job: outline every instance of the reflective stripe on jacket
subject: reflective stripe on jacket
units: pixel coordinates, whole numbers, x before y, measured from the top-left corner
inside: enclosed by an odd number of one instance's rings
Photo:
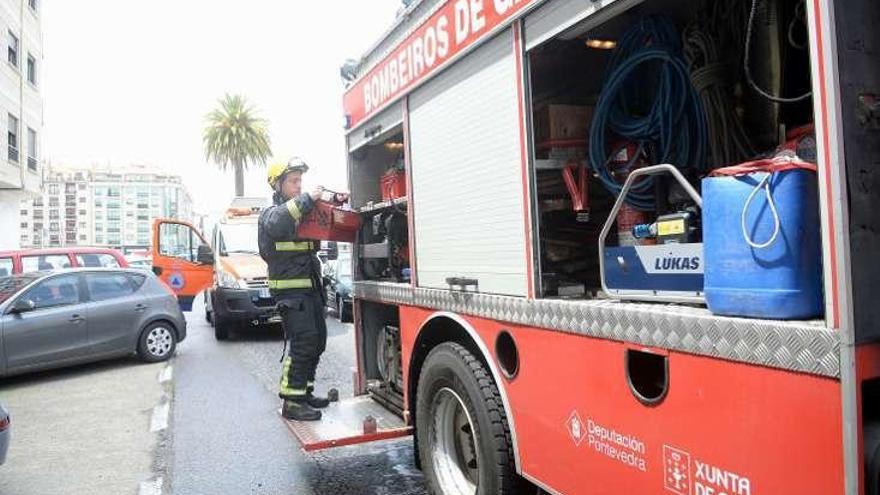
[[[313,202],[309,194],[302,194],[284,203],[274,205],[261,212],[258,225],[259,248],[261,257],[266,261],[268,268],[268,283],[271,291],[281,291],[297,289],[311,289],[320,284],[321,270],[316,253],[320,245],[319,241],[311,241],[298,238],[296,232],[302,218],[312,210]]]

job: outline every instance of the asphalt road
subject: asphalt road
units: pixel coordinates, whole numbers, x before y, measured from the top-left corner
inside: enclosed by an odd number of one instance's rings
[[[412,442],[409,438],[308,454],[303,453],[278,414],[277,383],[279,377],[282,342],[277,331],[259,331],[239,334],[230,342],[216,342],[212,328],[205,322],[203,307],[198,303],[189,317],[189,337],[179,348],[173,363],[174,387],[168,440],[159,456],[168,458],[165,489],[176,495],[213,493],[379,495],[413,495],[425,493],[421,474],[414,468]],[[328,347],[318,371],[318,392],[334,386],[344,398],[352,395],[352,368],[355,364],[353,328],[351,324],[340,324],[332,314],[328,319]]]

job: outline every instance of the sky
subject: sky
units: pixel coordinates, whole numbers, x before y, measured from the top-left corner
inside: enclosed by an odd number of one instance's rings
[[[109,164],[113,165],[146,164],[181,175],[199,213],[219,212],[227,205],[234,193],[233,172],[224,173],[205,159],[202,144],[204,118],[226,92],[244,95],[268,122],[275,157],[301,156],[311,165],[304,187],[320,184],[335,190],[345,190],[346,182],[341,80],[338,69],[347,58],[359,58],[392,25],[401,0],[339,0],[335,1],[273,0],[45,0],[41,5],[44,57],[41,75],[44,103],[43,155],[50,163],[68,165]],[[264,168],[254,168],[245,174],[245,195],[269,195]]]

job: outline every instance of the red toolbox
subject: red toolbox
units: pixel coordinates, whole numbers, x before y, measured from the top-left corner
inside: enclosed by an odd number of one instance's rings
[[[298,237],[304,239],[346,242],[354,242],[356,236],[361,224],[360,215],[354,211],[342,209],[324,201],[317,201],[313,209],[304,217],[297,230]]]
[[[381,183],[382,201],[391,201],[406,196],[407,194],[406,176],[405,172],[395,169],[389,169],[381,178]]]

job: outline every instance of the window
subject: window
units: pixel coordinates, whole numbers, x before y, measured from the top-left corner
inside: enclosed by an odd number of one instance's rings
[[[58,197],[53,196],[49,198],[49,206],[52,207],[58,207],[59,205],[59,201]]]
[[[29,83],[35,86],[37,85],[37,74],[36,59],[30,54],[28,54],[27,59],[27,78]]]
[[[78,198],[78,202],[81,203],[86,203],[87,198],[83,196],[82,196]]]
[[[197,251],[200,240],[196,238],[195,233],[188,227],[182,224],[168,223],[164,223],[160,224],[159,238],[160,236],[159,249],[161,255],[178,258],[195,263],[197,259]]]
[[[31,10],[36,14],[38,11],[38,0],[28,0],[28,4]]]
[[[115,257],[109,254],[101,253],[85,253],[76,255],[76,259],[79,266],[88,267],[92,267],[119,268],[120,266]]]
[[[81,234],[79,238],[81,242],[82,241],[86,241],[87,239],[87,235],[83,234]]]
[[[87,211],[82,209],[78,211],[79,215],[84,216],[87,214]]]
[[[34,171],[38,170],[37,169],[37,155],[38,157],[37,148],[37,134],[35,130],[28,128],[28,168]]]
[[[27,222],[23,222],[20,224],[20,228],[24,229],[28,228],[28,224]]]
[[[58,231],[58,223],[56,222],[52,222],[48,225],[50,225],[49,230],[52,231]]]
[[[18,163],[19,159],[19,119],[11,114],[8,114],[8,160]]]
[[[8,257],[3,257],[5,258],[0,258],[0,277],[11,275],[13,271],[13,262],[12,258]]]
[[[55,183],[50,183],[48,189],[50,195],[57,195],[59,192],[59,184]]]
[[[57,219],[59,218],[59,214],[58,210],[52,209],[54,210],[50,210],[49,214],[50,212],[49,218],[52,219]]]
[[[70,274],[50,278],[37,284],[34,288],[28,291],[23,297],[34,302],[37,309],[41,309],[61,306],[72,305],[80,303],[79,284],[76,275]]]
[[[10,30],[8,33],[8,62],[12,65],[17,68],[18,66],[18,60],[19,40],[17,36]]]
[[[57,270],[66,268],[70,268],[70,261],[67,255],[34,255],[30,256],[24,256],[21,258],[22,266],[22,272],[25,273],[47,270]],[[58,242],[56,237],[52,242]]]
[[[85,275],[87,285],[91,301],[102,301],[129,296],[135,292],[135,286],[126,274],[120,273],[90,273]]]
[[[77,189],[81,191],[87,190],[86,189],[87,185],[84,183],[80,183],[77,185]]]

